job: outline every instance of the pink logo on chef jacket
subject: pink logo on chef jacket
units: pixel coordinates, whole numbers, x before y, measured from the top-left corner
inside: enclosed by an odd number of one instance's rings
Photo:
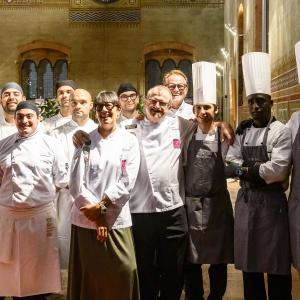
[[[126,160],[121,160],[121,168],[123,175],[125,173],[126,169]]]
[[[181,145],[181,141],[178,139],[173,139],[173,148],[176,149],[180,149]]]

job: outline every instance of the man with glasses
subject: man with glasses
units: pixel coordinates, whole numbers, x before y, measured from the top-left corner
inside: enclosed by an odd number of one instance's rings
[[[83,89],[75,89],[70,98],[70,103],[72,115],[72,119],[67,123],[55,129],[52,133],[52,135],[61,141],[70,166],[72,161],[73,155],[75,149],[72,141],[72,137],[75,132],[80,129],[87,133],[89,133],[97,127],[97,124],[91,119],[88,117],[93,106],[92,98],[89,92]],[[59,196],[57,202],[57,215],[58,237],[60,252],[61,268],[65,270],[68,268],[71,225],[71,220],[70,220],[72,204],[72,199],[68,189],[63,189],[59,191]]]
[[[133,230],[141,290],[141,299],[148,300],[157,299],[159,293],[160,300],[176,300],[180,298],[183,282],[183,269],[184,257],[187,240],[187,222],[185,210],[183,204],[184,191],[183,184],[183,173],[181,161],[181,152],[185,137],[195,125],[187,120],[168,115],[171,106],[172,96],[170,90],[164,86],[156,86],[148,91],[145,103],[145,120],[138,121],[135,133],[140,143],[141,155],[141,163],[136,183],[131,194],[130,205],[133,223]]]
[[[187,240],[187,220],[183,203],[184,191],[183,172],[181,160],[181,153],[184,140],[196,125],[184,119],[175,117],[169,113],[171,107],[172,95],[169,89],[164,86],[156,86],[148,91],[145,103],[145,119],[137,121],[133,130],[139,141],[141,161],[136,183],[131,193],[130,206],[133,224],[133,231],[140,283],[141,299],[150,300],[157,299],[158,294],[161,300],[180,300],[183,283],[183,270],[184,258]],[[76,134],[74,141],[77,147],[81,146],[88,137]]]
[[[119,118],[119,123],[123,122],[127,123],[131,123],[131,120],[135,119],[138,115],[137,106],[139,102],[139,96],[135,87],[130,83],[121,83],[119,87],[118,88],[117,93],[121,110],[121,114]]]
[[[194,118],[193,109],[192,105],[185,102],[184,99],[186,98],[188,90],[188,80],[186,75],[182,71],[174,69],[164,75],[163,80],[163,85],[169,88],[171,92],[172,96],[172,110],[176,115],[188,120]]]

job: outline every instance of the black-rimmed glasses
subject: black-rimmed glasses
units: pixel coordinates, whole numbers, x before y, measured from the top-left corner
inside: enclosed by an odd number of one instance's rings
[[[130,100],[132,101],[136,100],[137,96],[137,94],[135,93],[128,95],[120,95],[120,100],[122,101],[126,101]]]
[[[117,105],[111,102],[107,102],[105,103],[100,103],[95,105],[95,109],[97,112],[101,112],[103,110],[103,106],[104,107],[108,110],[110,111]]]
[[[175,84],[171,83],[166,85],[170,90],[175,90],[176,86],[178,89],[178,90],[183,91],[186,87],[187,89],[187,84],[181,83],[183,84]]]

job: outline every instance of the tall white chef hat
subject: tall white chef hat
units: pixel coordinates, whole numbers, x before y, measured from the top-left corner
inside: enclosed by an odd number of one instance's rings
[[[216,65],[215,63],[206,62],[202,61],[198,62],[192,64],[193,91],[193,105],[198,104],[205,103],[216,104]]]
[[[242,55],[242,63],[244,79],[246,92],[246,96],[259,93],[271,95],[271,74],[270,55],[266,53],[260,52],[253,52]]]
[[[300,83],[300,41],[298,41],[295,45],[295,53],[297,66],[298,80],[299,85]]]

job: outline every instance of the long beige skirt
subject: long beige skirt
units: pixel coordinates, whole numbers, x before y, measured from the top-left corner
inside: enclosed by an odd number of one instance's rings
[[[118,229],[114,229],[110,231],[108,240],[103,243],[96,239],[96,231],[79,227],[72,225],[68,287],[68,292],[67,299],[72,300],[139,300],[139,288],[136,262],[131,228]]]

